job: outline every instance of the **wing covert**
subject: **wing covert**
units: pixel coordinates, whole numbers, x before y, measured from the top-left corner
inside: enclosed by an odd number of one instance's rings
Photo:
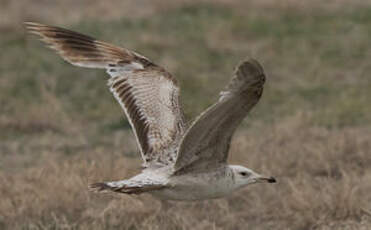
[[[179,105],[179,89],[173,81],[170,75],[165,71],[153,69],[149,70],[145,70],[135,71],[130,74],[125,74],[127,71],[117,71],[109,82],[110,89],[116,99],[120,104],[129,118],[129,121],[134,129],[145,163],[150,163],[154,162],[162,164],[167,164],[175,161],[176,155],[176,145],[184,132],[184,127],[183,114]]]

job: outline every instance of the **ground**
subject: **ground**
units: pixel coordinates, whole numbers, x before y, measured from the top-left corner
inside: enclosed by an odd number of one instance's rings
[[[177,0],[170,3],[163,0],[119,1],[63,1],[59,2],[22,0],[18,1],[1,0],[0,21],[0,229],[275,229],[371,229],[371,61],[371,1],[352,1],[338,0],[324,1],[221,0],[215,1]],[[134,138],[119,106],[109,92],[104,71],[77,68],[69,65],[31,36],[26,36],[22,21],[34,21],[70,28],[137,51],[170,71],[179,80],[185,112],[189,121],[217,99],[218,94],[229,81],[234,67],[247,56],[254,57],[262,63],[268,77],[262,99],[237,131],[232,143],[230,162],[244,165],[258,172],[275,176],[279,183],[254,185],[241,190],[224,199],[189,203],[171,203],[168,209],[161,209],[161,202],[149,196],[104,195],[88,193],[87,184],[94,182],[127,178],[140,171],[140,159]]]

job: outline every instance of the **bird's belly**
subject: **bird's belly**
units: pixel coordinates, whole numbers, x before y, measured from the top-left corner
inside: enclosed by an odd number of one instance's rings
[[[183,178],[180,183],[174,183],[171,187],[151,192],[154,196],[160,199],[167,200],[179,200],[190,201],[219,198],[228,195],[232,193],[233,189],[232,182],[227,179],[211,181],[213,180],[203,180],[202,178],[198,178],[186,180]]]
[[[152,195],[159,199],[164,200],[192,201],[208,199],[220,198],[228,194],[228,193],[221,192],[217,192],[201,191],[200,190],[196,191],[194,189],[190,190],[181,190],[167,189],[163,189],[165,190],[158,191],[154,191],[153,190]]]

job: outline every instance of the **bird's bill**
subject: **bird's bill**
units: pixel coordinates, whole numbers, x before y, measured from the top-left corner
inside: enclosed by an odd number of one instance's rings
[[[258,175],[260,176],[256,177],[256,182],[271,183],[275,183],[277,182],[275,178],[274,177],[270,177]]]

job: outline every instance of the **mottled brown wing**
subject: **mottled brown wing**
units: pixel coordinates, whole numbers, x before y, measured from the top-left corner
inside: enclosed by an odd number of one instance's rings
[[[70,63],[77,66],[92,68],[107,68],[113,65],[118,65],[128,70],[132,70],[150,65],[155,65],[146,58],[132,51],[101,41],[95,39],[89,36],[65,29],[32,22],[25,22],[26,26],[29,32],[40,36],[42,41],[49,45],[49,47],[53,49],[64,59]]]
[[[109,84],[111,90],[117,100],[121,105],[127,115],[136,135],[142,150],[144,160],[146,164],[153,163],[165,164],[174,163],[176,156],[176,146],[184,132],[184,124],[182,112],[178,103],[179,99],[179,90],[168,73],[160,70],[153,69],[149,71],[135,71],[129,75],[119,71],[110,79]]]
[[[27,28],[30,32],[41,36],[42,40],[58,53],[64,59],[74,65],[92,68],[106,68],[108,73],[111,77],[109,81],[109,86],[111,91],[116,99],[122,107],[132,127],[144,160],[144,166],[148,166],[153,163],[162,165],[174,162],[176,155],[175,146],[183,134],[184,130],[184,122],[183,113],[179,104],[179,89],[175,79],[167,72],[162,68],[156,65],[146,58],[132,51],[106,43],[85,35],[61,28],[34,23],[26,23]]]
[[[184,135],[178,153],[177,159],[174,167],[176,175],[188,171],[205,170],[225,164],[227,159],[231,139],[235,130],[251,109],[258,101],[262,94],[265,77],[262,66],[255,60],[251,59],[239,65],[234,76],[225,91],[221,92],[220,100],[210,107],[198,117]]]

